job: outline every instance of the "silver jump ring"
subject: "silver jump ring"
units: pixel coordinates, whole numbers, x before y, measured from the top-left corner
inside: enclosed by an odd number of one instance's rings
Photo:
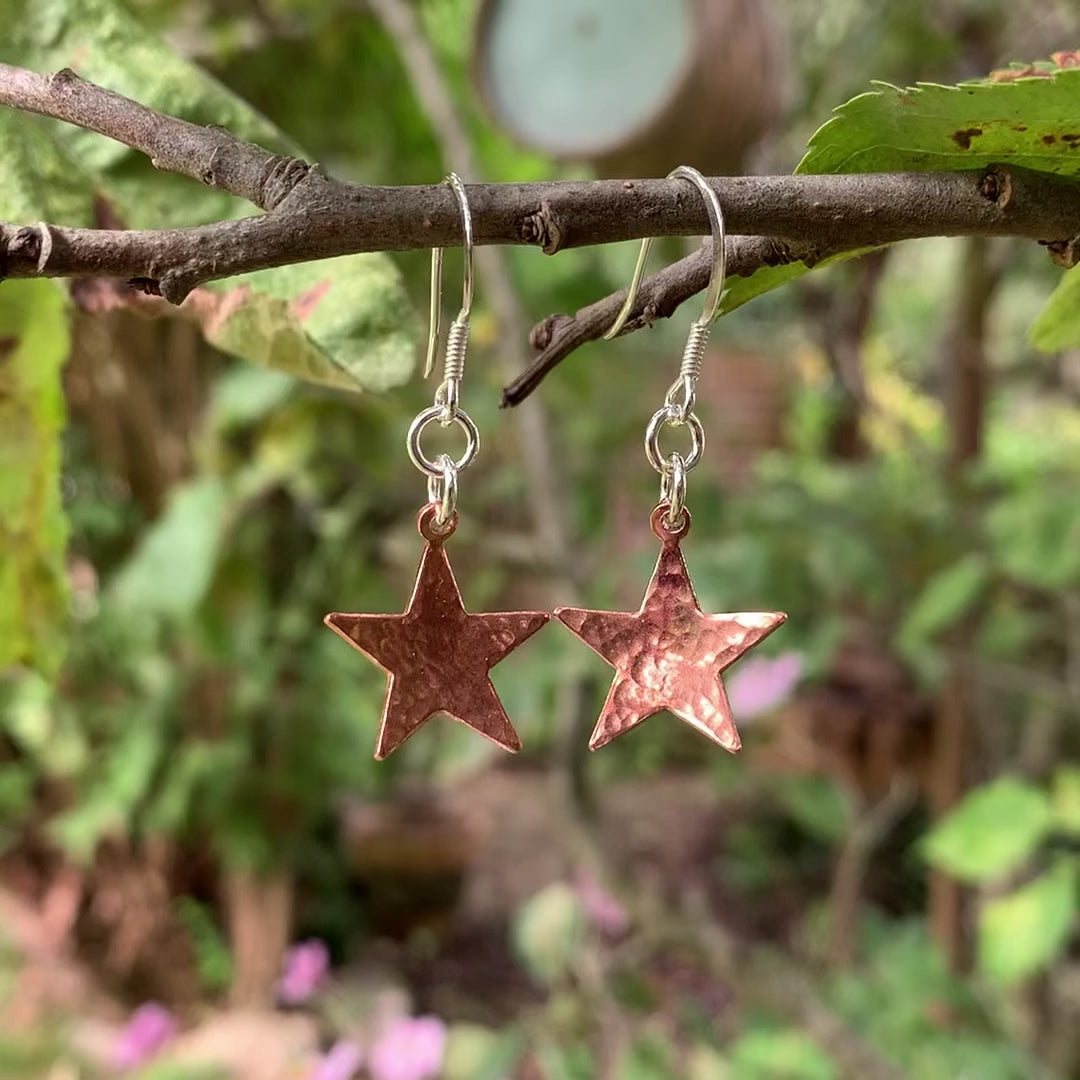
[[[660,501],[669,503],[669,507],[665,522],[668,527],[673,529],[677,528],[682,518],[685,506],[687,471],[686,464],[679,453],[673,451],[668,457],[668,470],[661,473]]]
[[[691,439],[690,453],[684,458],[680,458],[687,472],[694,468],[700,461],[704,451],[705,435],[703,427],[696,413],[690,412],[684,417],[679,417],[677,406],[665,405],[652,416],[647,427],[645,437],[645,448],[648,461],[656,471],[662,475],[670,474],[672,468],[669,460],[665,460],[659,449],[659,433],[666,424],[675,427],[684,425],[689,428]]]
[[[451,518],[456,508],[458,468],[448,454],[440,454],[436,461],[437,465],[441,467],[441,474],[428,476],[428,502],[437,505],[435,520],[437,525],[444,526]]]
[[[410,425],[407,436],[407,448],[410,459],[416,467],[430,477],[443,477],[444,471],[439,463],[431,461],[423,452],[420,441],[423,430],[434,420],[442,421],[444,410],[442,405],[433,405],[419,413]],[[480,442],[478,428],[466,412],[459,410],[452,416],[452,421],[460,426],[465,433],[467,441],[465,449],[460,459],[451,463],[458,472],[468,467],[474,459],[479,449]]]

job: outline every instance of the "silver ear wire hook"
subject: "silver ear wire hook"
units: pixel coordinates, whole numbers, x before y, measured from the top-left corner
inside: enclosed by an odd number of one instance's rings
[[[704,449],[704,430],[694,410],[696,402],[696,388],[711,327],[720,305],[726,271],[726,236],[722,211],[716,194],[700,172],[690,166],[679,166],[668,174],[668,179],[684,179],[694,184],[702,196],[710,222],[712,241],[712,266],[702,314],[692,323],[684,350],[679,375],[666,393],[663,406],[653,415],[646,429],[645,448],[649,462],[661,476],[661,502],[668,506],[664,524],[675,529],[683,515],[687,473],[699,463]],[[613,324],[603,336],[606,341],[614,338],[622,330],[636,303],[653,237],[643,239],[626,298]],[[659,448],[659,434],[665,425],[690,427],[691,449],[687,458],[675,452],[664,457]]]
[[[722,297],[726,272],[726,235],[722,210],[716,194],[700,172],[690,166],[678,166],[666,178],[688,180],[697,187],[703,199],[710,222],[712,241],[712,265],[702,313],[691,326],[678,379],[672,385],[665,399],[667,404],[678,410],[678,418],[683,421],[694,408],[697,381],[712,322],[716,316]],[[648,237],[643,240],[627,296],[613,324],[603,336],[606,341],[614,338],[622,330],[636,303],[647,260],[654,238]],[[676,396],[682,390],[682,402],[676,402]]]
[[[717,196],[702,174],[691,166],[679,166],[667,175],[666,179],[686,179],[693,183],[699,190],[705,203],[710,222],[713,243],[711,275],[706,292],[703,312],[694,325],[709,324],[714,320],[721,300],[726,272],[726,235],[722,210]],[[603,340],[610,340],[620,333],[636,303],[647,259],[655,238],[646,236],[642,242],[638,258],[626,298],[613,324],[603,336]]]
[[[458,473],[471,463],[479,449],[479,435],[474,422],[459,405],[459,390],[463,375],[469,332],[469,322],[473,293],[473,237],[471,215],[463,183],[456,174],[450,173],[445,179],[452,189],[459,204],[462,222],[464,261],[462,306],[448,330],[443,369],[443,379],[435,393],[434,404],[420,412],[410,426],[406,441],[408,453],[414,465],[428,477],[429,502],[437,506],[436,521],[441,527],[449,520],[455,510]],[[454,423],[461,427],[466,437],[466,449],[457,461],[442,453],[433,461],[425,455],[421,446],[422,431],[435,419],[444,427]],[[443,260],[443,248],[432,250],[429,333],[424,378],[431,374],[438,345],[441,319],[441,295]]]
[[[471,215],[463,183],[456,173],[450,173],[444,180],[452,189],[460,207],[463,236],[463,292],[462,305],[448,332],[444,360],[443,379],[435,399],[443,408],[441,422],[445,425],[451,422],[457,412],[460,382],[463,376],[473,292],[473,237]],[[433,369],[441,325],[441,291],[444,248],[435,248],[432,252],[430,294],[429,334],[424,374],[426,379]]]

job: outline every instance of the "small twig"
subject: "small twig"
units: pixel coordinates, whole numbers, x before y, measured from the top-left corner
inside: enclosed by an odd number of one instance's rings
[[[584,344],[601,338],[614,321],[626,297],[625,289],[581,309],[574,316],[550,315],[533,328],[529,340],[538,354],[527,370],[503,390],[503,406],[514,406],[524,401],[559,363]],[[706,287],[711,265],[711,245],[707,242],[696,252],[668,266],[642,282],[638,301],[620,336],[651,326],[656,320],[670,317],[682,303]],[[807,252],[800,254],[781,242],[766,237],[736,236],[728,238],[727,271],[729,276],[748,276],[761,267],[783,265],[800,260],[811,262],[822,256],[814,256]]]

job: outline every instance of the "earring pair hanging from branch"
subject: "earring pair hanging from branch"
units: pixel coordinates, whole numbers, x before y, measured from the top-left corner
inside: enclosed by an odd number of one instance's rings
[[[410,426],[406,442],[410,460],[428,479],[428,500],[418,514],[418,529],[425,543],[412,596],[404,613],[391,615],[330,613],[324,623],[386,671],[389,677],[374,757],[384,759],[436,713],[445,713],[513,753],[522,747],[490,679],[489,670],[548,621],[548,612],[528,611],[473,614],[466,611],[444,547],[457,528],[458,475],[474,461],[480,445],[478,429],[459,402],[467,349],[472,295],[472,222],[464,187],[457,174],[446,177],[459,203],[463,227],[464,278],[462,307],[448,330],[442,378],[432,405],[420,412]],[[432,460],[424,452],[421,439],[426,428],[436,420],[443,428],[455,424],[465,433],[466,447],[458,461],[442,453]],[[432,370],[439,339],[443,251],[440,247],[432,251],[430,324],[425,376]]]
[[[725,274],[725,239],[722,214],[715,194],[698,171],[683,165],[668,176],[694,182],[705,200],[712,228],[713,265],[703,313],[691,326],[679,375],[645,430],[646,457],[660,476],[660,500],[651,513],[650,525],[663,546],[639,612],[629,613],[557,607],[553,614],[617,670],[589,745],[596,750],[659,711],[670,711],[731,752],[741,747],[720,674],[786,620],[780,612],[704,614],[698,604],[679,545],[691,525],[685,502],[688,473],[702,460],[705,432],[695,410],[697,382],[712,320],[718,310]],[[489,670],[548,621],[548,613],[535,611],[471,614],[465,610],[444,546],[457,527],[458,475],[472,463],[479,449],[479,433],[459,401],[467,345],[472,294],[472,226],[464,187],[455,173],[446,178],[458,201],[462,218],[465,263],[462,307],[448,331],[442,380],[432,405],[419,413],[410,426],[406,444],[411,461],[428,477],[428,501],[418,514],[418,530],[426,542],[410,603],[401,615],[329,613],[326,624],[386,671],[389,677],[375,753],[377,759],[385,758],[436,713],[445,712],[511,752],[522,747],[490,680]],[[432,461],[422,449],[422,433],[434,420],[444,427],[456,424],[465,433],[466,447],[458,461],[442,453]],[[438,349],[443,249],[432,250],[430,327],[425,375],[429,375]],[[633,309],[652,240],[644,240],[625,303],[606,338],[615,337]],[[684,427],[690,432],[690,454],[661,453],[660,436],[667,427]]]
[[[716,194],[697,170],[681,165],[668,176],[693,182],[703,197],[711,224],[713,260],[703,313],[691,326],[678,376],[645,429],[646,458],[660,476],[660,499],[650,515],[651,528],[663,545],[640,610],[635,613],[597,611],[565,607],[556,608],[553,615],[616,669],[616,674],[588,746],[596,750],[658,712],[668,710],[730,752],[739,751],[741,743],[720,676],[723,671],[782,624],[787,615],[777,612],[706,614],[700,608],[679,546],[690,527],[690,513],[685,504],[687,477],[702,459],[705,432],[695,411],[697,383],[711,325],[720,305],[726,268],[725,234],[722,213]],[[616,337],[633,309],[653,239],[644,239],[626,300],[605,339]],[[691,449],[686,457],[674,450],[665,455],[660,448],[660,436],[667,427],[689,429]]]

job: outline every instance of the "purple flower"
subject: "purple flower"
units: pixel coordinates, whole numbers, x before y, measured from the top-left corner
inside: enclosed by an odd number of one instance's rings
[[[112,1049],[113,1066],[120,1071],[127,1071],[141,1066],[155,1055],[176,1033],[177,1025],[171,1013],[159,1003],[149,1002],[138,1007],[132,1014]]]
[[[800,679],[803,669],[803,656],[795,652],[787,652],[774,658],[764,657],[753,657],[743,662],[727,682],[726,687],[730,705],[737,720],[751,719],[771,710],[788,698]]]
[[[373,1080],[434,1080],[442,1070],[446,1046],[447,1035],[444,1023],[436,1017],[399,1018],[387,1026],[377,1039],[371,1053],[369,1068]]]
[[[352,1080],[360,1068],[363,1061],[363,1051],[359,1044],[345,1039],[334,1044],[311,1075],[311,1080]]]
[[[630,917],[625,907],[595,879],[583,871],[577,877],[576,890],[586,915],[592,925],[602,933],[614,937],[619,937],[629,929]]]
[[[282,974],[277,987],[278,998],[282,1003],[290,1005],[300,1004],[314,995],[324,982],[329,970],[329,955],[326,945],[318,939],[312,939],[292,947],[286,954],[283,964]]]

